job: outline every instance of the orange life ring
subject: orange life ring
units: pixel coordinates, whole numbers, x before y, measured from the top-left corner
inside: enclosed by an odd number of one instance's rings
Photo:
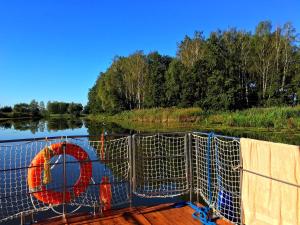
[[[65,153],[68,155],[70,155],[77,159],[80,163],[80,175],[78,179],[74,185],[71,189],[65,192],[65,203],[70,202],[73,198],[77,197],[84,192],[87,188],[90,182],[92,175],[92,164],[89,160],[89,156],[82,148],[77,145],[70,143],[55,143],[50,146],[50,159],[51,157],[63,154],[63,145],[66,144]],[[28,170],[28,181],[29,189],[34,197],[43,202],[49,204],[63,204],[63,192],[60,192],[52,190],[47,190],[46,186],[42,184],[42,175],[43,167],[45,160],[45,153],[46,147],[37,154],[31,162],[30,166]]]

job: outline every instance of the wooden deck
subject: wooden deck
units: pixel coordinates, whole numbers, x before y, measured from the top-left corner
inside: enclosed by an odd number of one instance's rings
[[[42,221],[37,224],[54,225],[62,225],[66,224],[79,225],[83,224],[86,225],[129,225],[133,224],[138,225],[200,225],[201,223],[197,220],[192,217],[193,210],[188,206],[184,206],[180,208],[173,208],[174,204],[162,204],[162,205],[147,207],[140,207],[128,208],[108,213],[101,217],[99,216],[93,216],[84,214],[78,215],[70,216],[63,220],[61,218],[46,220],[48,221]],[[232,225],[227,222],[222,220],[216,221],[218,225]]]

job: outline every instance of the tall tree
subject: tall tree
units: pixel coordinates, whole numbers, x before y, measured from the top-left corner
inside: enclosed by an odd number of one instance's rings
[[[127,62],[125,80],[126,78],[127,87],[130,91],[135,97],[137,102],[137,108],[141,109],[144,100],[144,96],[146,88],[146,80],[148,72],[148,68],[147,64],[146,59],[142,51],[137,51],[137,52],[129,56],[126,61]]]
[[[260,88],[261,93],[259,93],[263,101],[268,97],[270,99],[270,92],[268,96],[268,90],[271,84],[271,78],[272,60],[274,56],[273,51],[272,45],[271,30],[272,26],[270,21],[263,21],[258,24],[253,40],[254,53],[253,57],[253,61],[255,66],[258,84]]]
[[[153,52],[149,54],[148,54],[147,58],[148,68],[148,75],[146,80],[145,101],[145,106],[148,107],[162,107],[166,105],[165,81],[165,74],[167,70],[172,59],[171,57],[167,56],[163,56],[161,55],[157,52]]]
[[[192,38],[185,36],[184,40],[178,45],[178,48],[177,55],[181,61],[184,65],[190,68],[194,66],[199,60],[203,59],[205,52],[205,42],[204,37],[202,32],[195,32],[194,37]]]

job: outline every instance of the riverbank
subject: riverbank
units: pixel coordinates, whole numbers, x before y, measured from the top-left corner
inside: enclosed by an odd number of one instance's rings
[[[88,118],[101,122],[132,123],[139,124],[166,125],[170,123],[186,123],[197,126],[210,127],[218,127],[222,128],[226,127],[245,128],[257,128],[281,130],[281,129],[288,130],[300,130],[300,105],[293,107],[281,107],[259,108],[254,108],[232,112],[207,112],[198,107],[181,109],[175,108],[157,108],[126,111],[113,115],[105,114],[89,115]]]
[[[30,119],[35,120],[51,118],[64,118],[66,119],[71,118],[86,117],[86,115],[84,114],[79,115],[67,114],[49,114],[33,116],[29,114],[18,114],[14,113],[10,112],[12,113],[0,113],[0,120],[11,120],[11,119],[15,120]]]

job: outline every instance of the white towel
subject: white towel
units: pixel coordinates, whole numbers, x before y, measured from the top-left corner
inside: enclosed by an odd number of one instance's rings
[[[242,205],[244,213],[244,223],[247,225],[300,225],[300,189],[294,186],[289,185],[247,172],[243,172],[242,187]],[[241,148],[243,165],[243,169],[249,170],[263,175],[298,185],[300,184],[300,147],[298,146],[241,138]]]

